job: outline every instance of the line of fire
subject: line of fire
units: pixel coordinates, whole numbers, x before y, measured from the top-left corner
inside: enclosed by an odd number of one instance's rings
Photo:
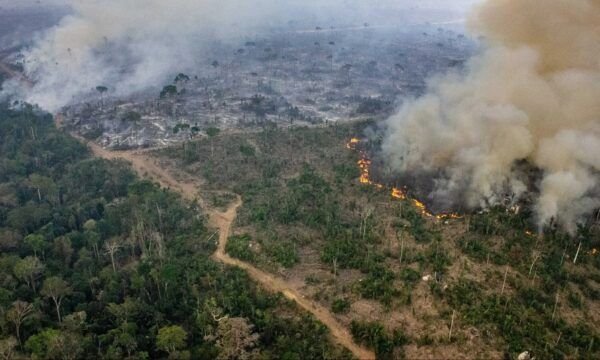
[[[382,190],[387,188],[386,186],[373,180],[370,175],[370,170],[372,162],[368,155],[367,151],[358,148],[358,146],[362,141],[361,139],[354,137],[347,142],[346,147],[350,150],[359,152],[360,158],[357,163],[360,170],[359,182],[362,184],[372,186]],[[390,194],[393,199],[410,201],[419,211],[423,216],[439,220],[456,219],[462,218],[462,216],[456,213],[446,213],[434,214],[429,210],[425,204],[417,199],[408,196],[406,190],[399,187],[390,187]]]
[[[388,189],[392,198],[398,200],[406,200],[410,201],[412,205],[416,207],[423,216],[437,220],[460,219],[464,217],[457,213],[443,213],[435,214],[430,211],[424,203],[407,195],[407,190],[396,186],[388,187],[373,180],[370,175],[370,170],[372,163],[366,150],[357,148],[364,141],[353,136],[346,144],[347,149],[358,152],[360,156],[360,158],[357,162],[360,172],[359,182],[364,185],[373,186],[381,190]],[[527,229],[524,233],[528,236],[534,237],[539,235]],[[600,252],[595,248],[590,251],[591,255],[595,256]],[[510,211],[515,212],[515,208],[511,208]]]

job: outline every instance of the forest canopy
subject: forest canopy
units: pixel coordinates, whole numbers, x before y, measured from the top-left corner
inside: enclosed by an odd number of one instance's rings
[[[265,358],[347,357],[348,353],[334,346],[328,341],[326,328],[309,317],[300,315],[292,304],[256,288],[243,271],[223,267],[209,258],[215,248],[214,231],[208,229],[205,218],[196,204],[186,202],[176,193],[163,189],[150,181],[138,179],[125,162],[94,159],[83,144],[55,128],[52,117],[29,106],[13,111],[4,103],[0,110],[0,356],[9,359],[22,356],[39,359],[68,359],[91,358],[121,359],[170,358],[236,358],[257,354]]]

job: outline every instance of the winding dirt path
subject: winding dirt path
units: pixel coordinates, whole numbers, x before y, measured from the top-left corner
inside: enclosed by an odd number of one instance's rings
[[[207,208],[198,195],[198,187],[192,183],[185,183],[177,180],[167,171],[155,163],[156,159],[147,154],[147,151],[109,151],[96,144],[76,136],[90,147],[95,156],[107,159],[122,159],[128,161],[139,175],[157,181],[162,186],[180,192],[185,199],[199,201],[200,205],[208,212],[210,224],[219,229],[219,236],[218,247],[212,258],[227,265],[238,267],[246,271],[253,280],[259,283],[268,291],[281,293],[287,298],[296,302],[300,307],[309,312],[328,328],[334,340],[351,351],[355,357],[362,360],[375,359],[375,353],[356,344],[348,330],[336,320],[330,311],[315,301],[306,298],[296,289],[287,284],[284,280],[257,268],[247,263],[231,257],[225,251],[232,225],[237,215],[237,210],[243,203],[241,197],[237,195],[236,200],[226,211],[221,212]]]

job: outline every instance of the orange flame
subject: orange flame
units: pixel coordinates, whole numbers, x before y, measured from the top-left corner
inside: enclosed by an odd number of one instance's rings
[[[412,202],[415,207],[421,212],[421,214],[429,217],[433,216],[432,214],[427,211],[425,204],[416,199],[412,199]]]
[[[401,190],[395,187],[391,189],[393,190],[392,191],[391,196],[396,199],[402,200],[406,199],[406,194]]]
[[[370,167],[372,163],[365,151],[358,150],[361,156],[360,160],[358,160],[357,164],[360,170],[360,174],[359,181],[361,184],[375,186],[380,189],[386,188],[383,184],[377,183],[371,180],[370,175]],[[446,219],[461,219],[460,215],[453,213],[435,215],[429,212],[425,204],[416,199],[409,199],[412,203],[420,212],[423,216],[435,218],[439,220]],[[391,197],[395,199],[402,200],[408,199],[406,192],[401,189],[396,187],[392,187],[391,192]],[[357,151],[356,146],[362,141],[357,138],[351,138],[346,145],[346,148]]]
[[[356,138],[351,138],[347,144],[346,145],[347,148],[353,150],[355,150],[355,146],[359,143],[360,143],[360,139]]]
[[[369,171],[371,163],[371,161],[363,158],[358,161],[358,165],[360,169],[361,173],[359,180],[361,184],[372,184],[372,183],[369,177]]]

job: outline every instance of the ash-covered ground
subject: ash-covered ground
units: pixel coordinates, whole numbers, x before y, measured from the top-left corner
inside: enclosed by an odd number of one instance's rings
[[[164,145],[202,135],[209,126],[225,129],[263,126],[268,123],[276,123],[281,126],[328,124],[365,118],[384,118],[391,114],[403,98],[423,94],[426,80],[432,74],[444,72],[451,68],[459,70],[475,48],[475,42],[455,30],[431,25],[383,28],[363,24],[355,27],[335,28],[317,28],[301,31],[289,31],[241,39],[236,43],[213,43],[195,70],[185,72],[173,69],[173,82],[158,84],[153,88],[126,98],[113,96],[110,84],[98,84],[97,96],[62,110],[63,124],[109,148],[123,148]]]
[[[427,23],[425,18],[436,18],[428,12],[423,19],[409,19],[402,15],[399,24],[334,21],[330,25],[307,22],[290,23],[221,40],[209,37],[198,38],[198,48],[202,50],[191,69],[189,59],[180,58],[181,68],[171,68],[170,81],[159,81],[142,91],[125,91],[115,83],[99,83],[90,88],[86,96],[72,100],[70,105],[60,110],[59,118],[64,126],[108,148],[123,148],[161,146],[203,135],[208,128],[235,129],[250,129],[274,122],[281,126],[306,125],[322,125],[368,118],[383,119],[391,115],[404,99],[421,95],[425,92],[425,81],[432,75],[454,69],[460,72],[466,60],[474,53],[477,42],[463,35],[462,25],[442,22]],[[19,78],[27,59],[23,55],[45,31],[57,25],[69,11],[68,7],[27,2],[19,6],[8,6],[0,1],[0,79]],[[135,54],[121,54],[118,46],[107,45],[100,50],[111,54],[98,54],[104,59],[114,59],[123,76],[132,72],[136,65],[123,66],[122,57],[135,58]],[[183,56],[175,53],[168,55],[161,53],[156,56]]]

